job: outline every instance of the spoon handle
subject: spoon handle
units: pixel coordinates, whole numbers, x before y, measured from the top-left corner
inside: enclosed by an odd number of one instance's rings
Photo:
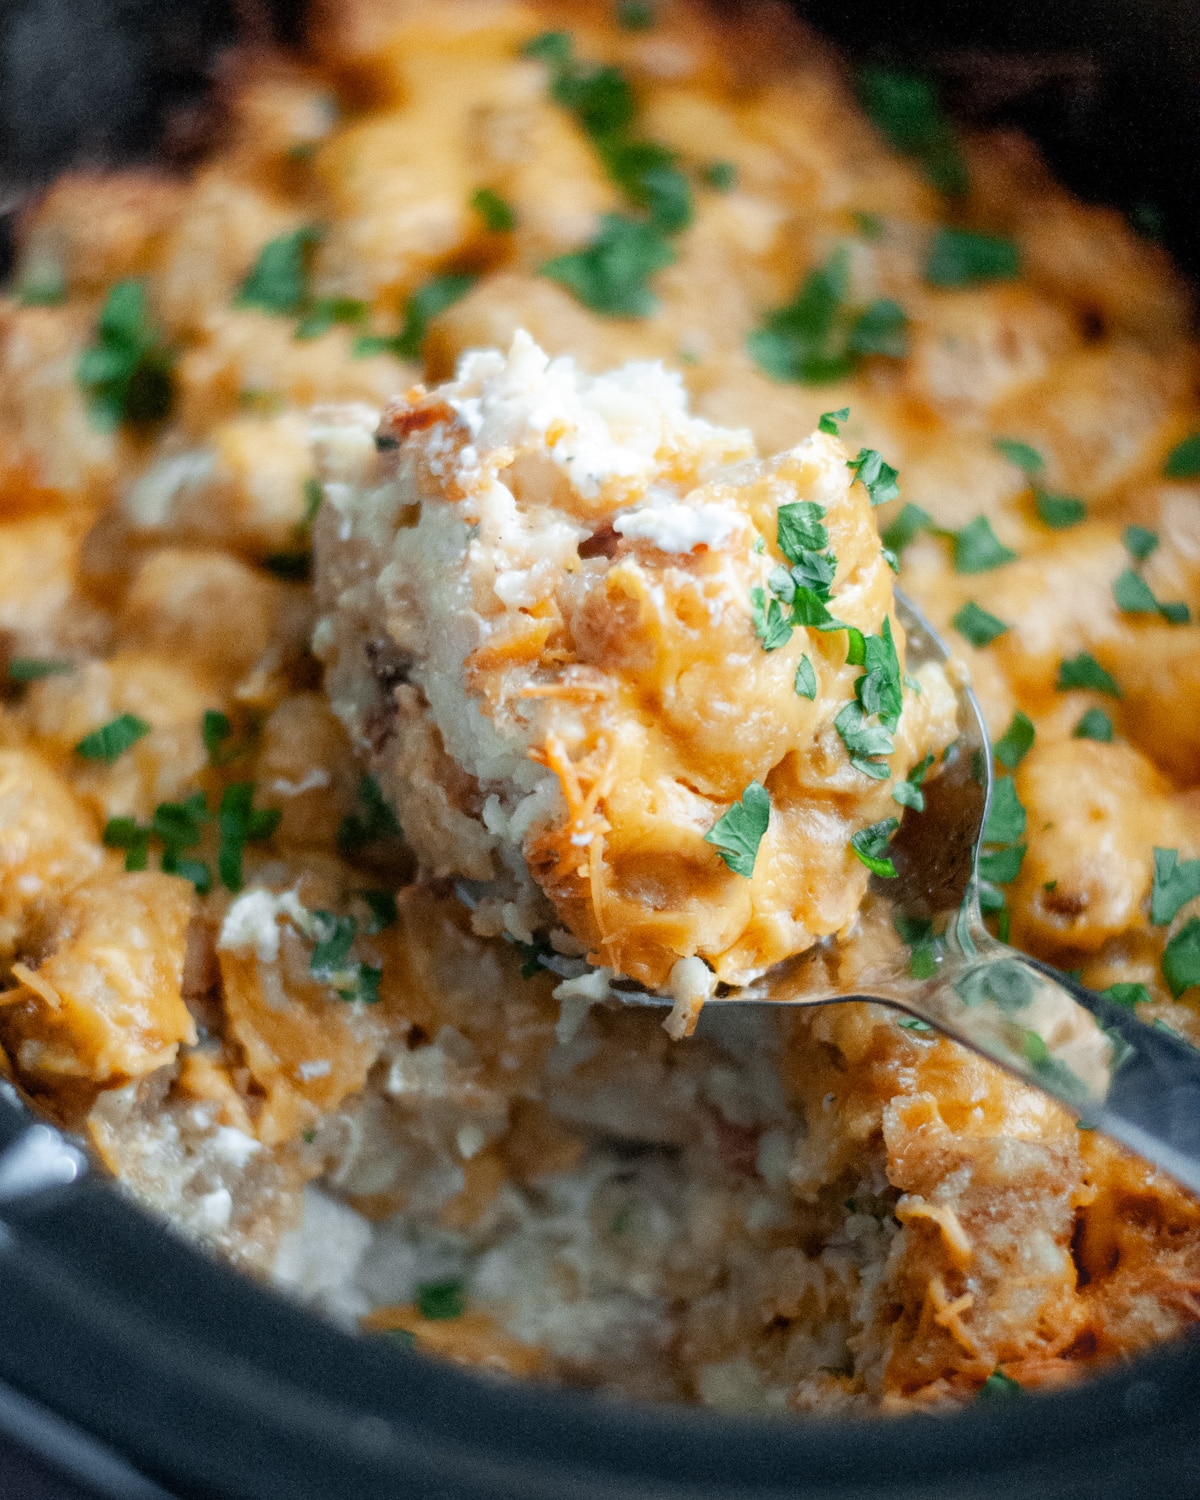
[[[1140,1022],[1129,1008],[1113,1003],[1046,965],[1022,955],[976,930],[967,941],[948,950],[935,979],[904,994],[900,1002],[907,1011],[986,1055],[1055,1098],[1078,1115],[1081,1127],[1100,1129],[1168,1173],[1188,1189],[1200,1194],[1200,1052],[1173,1030]]]

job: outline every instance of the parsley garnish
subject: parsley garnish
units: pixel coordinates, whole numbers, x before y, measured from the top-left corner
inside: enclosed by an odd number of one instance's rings
[[[75,745],[75,753],[85,759],[111,764],[143,737],[151,732],[151,725],[132,713],[123,713],[84,738]]]
[[[676,261],[675,251],[661,233],[648,224],[619,214],[604,214],[598,236],[583,249],[553,258],[542,265],[540,273],[565,285],[587,308],[613,316],[632,318],[647,317],[656,311],[659,302],[647,284],[652,274]]]
[[[126,851],[125,867],[127,871],[138,871],[147,868],[150,841],[155,840],[162,844],[161,867],[164,872],[190,879],[200,894],[206,894],[211,887],[211,874],[206,863],[183,856],[182,851],[198,844],[201,840],[203,823],[207,817],[207,799],[201,790],[182,802],[159,804],[149,825],[142,825],[130,817],[109,819],[104,830],[103,841],[107,847],[120,848]]]
[[[480,216],[487,230],[494,233],[509,232],[516,227],[516,215],[511,205],[491,188],[481,186],[471,197],[471,206]]]
[[[398,919],[398,910],[394,893],[388,890],[369,889],[358,892],[371,914],[370,921],[366,930],[370,934],[376,934],[394,925]]]
[[[750,591],[752,618],[755,632],[767,652],[780,648],[790,640],[792,632],[792,624],[779,599],[773,595],[769,599],[766,590],[758,586]]]
[[[1028,476],[1032,476],[1041,472],[1044,467],[1044,460],[1041,454],[1031,446],[1019,440],[1003,437],[997,437],[993,439],[993,448]]]
[[[220,841],[218,856],[218,872],[223,885],[235,894],[243,888],[243,856],[246,843],[268,839],[273,834],[282,816],[278,809],[253,809],[254,783],[231,783],[223,792],[218,818]]]
[[[1178,863],[1178,850],[1154,847],[1154,871],[1151,901],[1151,923],[1160,926],[1167,925],[1174,919],[1180,908],[1200,894],[1200,858]]]
[[[321,909],[311,913],[316,941],[310,960],[310,972],[316,981],[331,986],[340,999],[349,1003],[378,1004],[382,969],[350,961],[350,950],[357,935],[357,921],[353,916],[337,915]]]
[[[1200,984],[1200,918],[1193,916],[1168,943],[1162,956],[1161,965],[1162,971],[1173,996],[1178,999],[1187,989]]]
[[[980,1389],[977,1400],[1008,1399],[1021,1394],[1023,1388],[998,1367],[986,1379]]]
[[[1122,695],[1118,684],[1089,652],[1081,652],[1075,658],[1060,660],[1055,686],[1057,691],[1067,691],[1075,689],[1090,689],[1119,699]]]
[[[894,743],[891,735],[883,725],[869,723],[860,705],[856,702],[845,705],[834,720],[835,726],[848,754],[853,767],[873,779],[886,780],[890,774],[886,759],[894,751]]]
[[[710,163],[701,170],[701,177],[705,184],[717,191],[726,192],[733,189],[737,182],[737,169],[734,163],[726,160],[718,160]]]
[[[953,627],[976,648],[982,648],[1010,629],[1007,624],[969,599],[952,618]]]
[[[417,1307],[421,1316],[429,1320],[447,1320],[460,1317],[465,1310],[466,1302],[465,1288],[462,1280],[450,1279],[419,1286],[417,1294]]]
[[[414,291],[406,300],[401,331],[395,336],[362,335],[356,340],[352,350],[354,358],[368,357],[381,353],[390,353],[402,360],[416,360],[420,358],[422,348],[431,321],[463,297],[474,285],[478,278],[474,273],[454,273],[435,276]]]
[[[860,236],[868,240],[878,240],[882,237],[884,230],[884,221],[880,215],[872,212],[855,211],[853,217]]]
[[[909,974],[916,978],[929,978],[934,974],[944,946],[941,938],[934,934],[932,923],[928,918],[916,918],[895,911],[893,915],[893,924],[900,940],[910,947]]]
[[[941,192],[956,196],[966,193],[969,186],[967,168],[958,147],[953,128],[940,107],[933,87],[924,78],[890,69],[870,67],[859,73],[859,96],[873,122],[892,145],[917,161],[929,182]]]
[[[820,415],[818,423],[818,430],[826,434],[836,436],[840,435],[840,424],[847,420],[851,409],[847,406],[835,411],[826,412]]]
[[[1200,433],[1193,433],[1173,448],[1165,460],[1163,472],[1166,477],[1174,479],[1188,479],[1200,477]]]
[[[77,381],[87,394],[93,419],[104,428],[115,428],[122,420],[141,425],[166,418],[173,400],[172,369],[175,355],[162,341],[148,314],[144,282],[134,278],[117,282],[108,294],[96,325],[96,342],[83,351],[77,366]]]
[[[1076,497],[1053,493],[1034,486],[1035,505],[1039,519],[1047,526],[1057,530],[1068,529],[1084,521],[1087,516],[1087,505]]]
[[[1152,998],[1149,990],[1144,984],[1135,982],[1124,982],[1114,984],[1099,992],[1105,999],[1133,1010],[1137,1004],[1149,1002]]]
[[[651,29],[655,22],[655,9],[649,0],[620,0],[615,9],[617,22],[622,29],[630,31],[641,31]]]
[[[1023,836],[1026,826],[1026,812],[1017,795],[1013,778],[1009,776],[1003,776],[995,779],[987,815],[982,834],[982,842],[990,844],[1014,844]]]
[[[253,307],[280,316],[298,315],[306,309],[309,296],[309,263],[312,251],[321,238],[321,230],[310,224],[271,240],[262,249],[255,264],[244,280],[235,300],[236,306]]]
[[[887,879],[897,878],[897,874],[893,861],[886,854],[889,841],[900,825],[897,818],[889,818],[875,823],[855,833],[850,839],[850,847],[855,856],[875,875]]]
[[[1144,579],[1132,569],[1125,569],[1114,582],[1113,595],[1118,608],[1126,613],[1145,614],[1160,614],[1171,623],[1186,624],[1190,622],[1190,610],[1185,602],[1160,602]]]
[[[898,557],[920,532],[929,528],[932,524],[932,518],[922,508],[907,502],[883,533],[881,538],[886,548]]]
[[[759,846],[769,824],[770,802],[768,791],[758,781],[752,781],[741,796],[704,836],[704,840],[714,846],[730,870],[746,878],[752,878]]]
[[[47,658],[17,657],[10,659],[7,668],[7,677],[10,682],[25,684],[44,679],[51,676],[67,674],[74,670],[75,664],[70,660]]]
[[[1160,538],[1156,532],[1136,525],[1126,526],[1123,536],[1124,545],[1132,557],[1139,561],[1144,561],[1158,548]]]
[[[995,758],[1009,770],[1014,770],[1031,748],[1035,739],[1035,728],[1033,722],[1023,711],[1018,709],[1014,713],[1013,717],[1003,735],[998,739],[993,747]]]
[[[925,269],[926,280],[936,287],[957,288],[993,281],[1014,279],[1020,274],[1021,265],[1019,248],[1011,239],[947,227],[939,230],[933,240]]]
[[[1000,885],[1011,883],[1018,874],[1025,855],[1027,846],[1023,844],[1016,844],[1000,849],[992,850],[981,853],[979,860],[979,871],[981,878],[993,884]]]
[[[807,552],[820,551],[828,546],[828,530],[822,523],[826,509],[815,502],[803,501],[779,505],[777,512],[777,546],[792,565],[800,565]]]
[[[294,337],[299,340],[309,340],[321,336],[336,324],[356,324],[365,321],[370,311],[369,304],[361,300],[343,297],[315,299],[307,303],[302,317],[296,328]]]
[[[952,533],[955,570],[961,574],[974,574],[992,570],[1017,559],[1018,554],[1000,541],[986,516],[980,516],[956,533]]]
[[[848,461],[847,465],[855,475],[855,479],[867,489],[871,505],[875,507],[899,498],[898,471],[886,462],[876,450],[861,447],[856,457]]]
[[[1114,736],[1114,727],[1111,717],[1102,709],[1094,707],[1085,712],[1072,732],[1072,737],[1091,740],[1103,743],[1111,743]]]
[[[904,781],[895,783],[892,788],[892,796],[894,801],[919,813],[925,810],[925,797],[921,787],[934,758],[929,752],[924,758],[911,769]]]
[[[232,725],[227,715],[218,710],[205,710],[202,722],[202,738],[210,765],[215,767],[225,764],[229,756],[222,748],[224,742],[232,736]]]
[[[849,287],[849,252],[844,246],[835,249],[825,266],[811,270],[792,303],[766,313],[760,327],[748,336],[747,349],[761,369],[779,381],[819,384],[837,380],[852,372],[860,359],[871,354],[899,358],[907,352],[906,317],[897,303],[881,298],[855,314],[845,306]]]
[[[897,726],[902,708],[902,680],[889,619],[885,618],[881,635],[864,637],[862,661],[867,669],[855,682],[856,702],[846,705],[835,718],[834,724],[855,769],[875,780],[887,780],[890,773],[886,760],[894,750],[892,733]],[[878,717],[878,724],[868,722],[873,717]]]
[[[337,834],[337,845],[340,852],[350,854],[386,837],[399,835],[400,827],[393,810],[383,797],[377,781],[371,775],[362,775],[358,785],[358,801],[363,811],[350,814],[341,821]]]
[[[796,671],[794,682],[795,691],[798,695],[810,700],[815,700],[817,689],[817,683],[814,669],[812,663],[807,655],[802,655],[799,660]]]

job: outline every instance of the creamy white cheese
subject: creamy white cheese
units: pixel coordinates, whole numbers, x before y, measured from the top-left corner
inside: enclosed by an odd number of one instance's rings
[[[701,544],[715,550],[723,546],[744,524],[740,516],[727,508],[713,504],[690,505],[678,502],[654,504],[620,514],[613,519],[613,530],[627,538],[647,540],[664,552],[676,554],[688,553]]]
[[[219,949],[235,952],[254,953],[262,964],[272,964],[278,959],[280,942],[279,918],[287,919],[303,932],[311,926],[311,916],[293,890],[275,894],[260,887],[243,893],[232,903],[225,915],[217,945]]]

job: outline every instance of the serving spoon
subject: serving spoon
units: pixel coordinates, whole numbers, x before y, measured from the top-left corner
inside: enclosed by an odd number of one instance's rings
[[[993,787],[991,747],[978,702],[945,646],[917,608],[897,590],[896,612],[907,633],[908,668],[935,661],[945,667],[958,696],[958,740],[938,775],[924,784],[924,810],[907,812],[888,851],[897,877],[872,876],[868,902],[850,934],[824,940],[742,988],[721,987],[704,1005],[818,1005],[868,1000],[904,1012],[915,1027],[929,1027],[976,1051],[1064,1104],[1085,1128],[1099,1129],[1200,1194],[1200,1052],[1171,1030],[1141,1023],[1131,1010],[1083,987],[1068,976],[998,941],[986,930],[980,909],[978,864]],[[611,987],[623,1003],[669,1008],[672,998],[619,979]],[[567,979],[587,973],[584,961],[546,953],[538,962]],[[477,895],[464,883],[459,896],[473,906]],[[922,939],[912,948],[900,934]]]

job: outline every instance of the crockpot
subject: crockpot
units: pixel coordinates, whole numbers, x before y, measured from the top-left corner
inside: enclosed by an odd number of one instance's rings
[[[1200,1496],[1200,1340],[1189,1336],[1072,1388],[982,1403],[952,1414],[838,1421],[736,1418],[695,1409],[634,1406],[588,1393],[492,1380],[413,1354],[383,1338],[355,1339],[201,1254],[106,1183],[71,1144],[29,1115],[11,1088],[0,1083],[0,1495],[6,1500],[165,1500],[716,1500],[961,1500],[1021,1494],[1048,1500]],[[1186,267],[1200,266],[1200,4],[1195,0],[907,0],[811,0],[804,13],[852,54],[915,64],[939,77],[949,98],[967,117],[1014,120],[1037,137],[1060,174],[1084,196],[1114,202],[1167,241]],[[203,135],[206,70],[214,51],[241,33],[271,26],[283,41],[300,35],[299,5],[193,0],[0,0],[0,216],[11,214],[25,192],[72,161],[123,160],[163,151],[185,161]]]

